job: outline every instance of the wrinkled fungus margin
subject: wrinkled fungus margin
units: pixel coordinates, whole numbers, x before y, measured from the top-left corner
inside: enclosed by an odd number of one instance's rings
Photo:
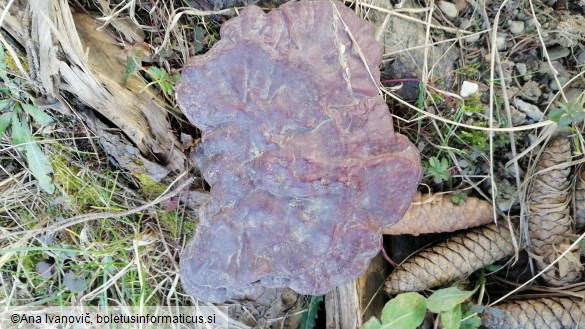
[[[186,291],[202,301],[220,302],[258,292],[259,287],[289,287],[303,294],[324,294],[336,286],[353,280],[365,270],[369,260],[380,251],[382,229],[397,222],[408,208],[422,173],[418,151],[404,136],[395,134],[387,105],[378,90],[381,48],[374,38],[374,28],[340,3],[329,1],[288,3],[266,14],[258,7],[250,6],[221,27],[221,39],[206,54],[189,59],[176,90],[179,106],[192,123],[202,130],[202,142],[197,152],[196,162],[211,190],[211,199],[200,208],[200,220],[194,237],[186,246],[180,261],[181,280]]]

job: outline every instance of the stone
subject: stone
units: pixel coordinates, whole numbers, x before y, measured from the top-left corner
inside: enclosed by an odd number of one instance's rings
[[[518,35],[524,32],[525,26],[525,25],[524,21],[511,21],[509,24],[509,29],[512,34],[517,35]]]
[[[566,57],[571,53],[570,49],[565,47],[559,46],[553,46],[555,47],[547,48],[547,50],[548,56],[550,61],[552,61],[560,59]]]
[[[536,81],[528,81],[523,85],[519,95],[525,100],[533,102],[537,102],[542,93],[540,86]]]
[[[479,87],[478,84],[471,82],[467,81],[463,81],[460,92],[460,96],[463,98],[466,98],[473,94],[477,92]]]
[[[544,117],[544,115],[537,106],[534,105],[526,102],[517,97],[513,99],[513,103],[516,108],[520,111],[524,113],[530,118],[536,122],[537,122],[541,121]]]
[[[502,51],[507,49],[506,40],[508,36],[506,33],[498,33],[496,37],[496,47],[498,51]]]
[[[459,12],[456,5],[453,3],[446,1],[441,1],[437,3],[439,8],[447,17],[454,19],[452,18],[457,18],[459,14]]]
[[[522,76],[526,75],[527,71],[527,67],[526,64],[522,63],[516,63],[515,66],[518,72],[518,75]]]

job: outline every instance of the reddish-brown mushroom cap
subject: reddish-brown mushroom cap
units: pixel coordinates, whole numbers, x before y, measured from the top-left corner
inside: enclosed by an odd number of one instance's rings
[[[365,270],[370,259],[380,251],[381,229],[398,221],[407,209],[422,174],[418,151],[405,137],[394,133],[391,117],[386,104],[378,91],[381,48],[373,38],[374,28],[340,3],[332,1],[291,2],[267,14],[257,7],[251,5],[221,27],[221,39],[204,55],[191,58],[177,87],[178,104],[191,122],[202,130],[202,143],[198,151],[197,164],[211,188],[211,199],[200,208],[200,222],[194,237],[187,245],[181,259],[181,279],[187,292],[202,300],[217,302],[251,293],[262,285],[269,287],[290,287],[302,294],[323,294],[340,284],[353,280]]]

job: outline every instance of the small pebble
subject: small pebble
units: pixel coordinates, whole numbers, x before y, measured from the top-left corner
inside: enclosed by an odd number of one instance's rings
[[[524,21],[511,21],[509,24],[509,29],[511,33],[516,35],[520,34],[524,31],[525,27],[525,25]]]
[[[560,88],[558,84],[556,79],[552,79],[549,85],[550,89],[554,91],[558,91]],[[569,78],[564,76],[559,76],[558,78],[558,82],[559,80],[561,86],[564,86],[569,80]]]
[[[526,119],[526,114],[519,111],[513,106],[510,106],[511,117],[513,126],[518,126],[523,125]]]
[[[473,43],[480,39],[480,35],[479,33],[477,34],[473,34],[463,38],[463,40],[467,43]]]
[[[526,64],[522,63],[516,63],[515,66],[517,70],[519,75],[524,76],[527,72],[527,68]]]
[[[537,122],[542,120],[544,116],[544,115],[537,106],[534,105],[529,103],[525,102],[519,98],[514,98],[513,101],[514,106],[520,111],[524,113],[530,118]]]
[[[551,61],[566,57],[570,54],[570,49],[565,47],[558,46],[554,46],[556,47],[548,48],[547,50],[549,58]]]
[[[539,82],[533,81],[527,81],[522,87],[520,94],[520,97],[527,101],[536,103],[540,96],[541,96],[542,92],[538,83]]]
[[[445,15],[446,16],[450,18],[457,18],[459,13],[459,12],[455,4],[447,1],[441,1],[437,4],[440,9]]]
[[[579,65],[585,65],[585,51],[581,51],[577,56],[577,60]]]
[[[462,20],[459,26],[460,29],[465,30],[469,29],[473,25],[473,21],[471,19],[465,18],[467,19],[462,19]]]
[[[502,51],[506,49],[506,42],[507,34],[503,33],[498,33],[496,39],[496,47],[498,51]]]
[[[463,81],[460,92],[460,96],[463,98],[467,98],[469,96],[473,94],[477,91],[479,87],[478,84],[471,82],[467,81]]]
[[[566,92],[565,90],[565,95],[569,103],[570,102],[575,102],[579,100],[582,95],[583,90],[576,88],[569,88]]]
[[[49,264],[49,263],[43,261],[39,261],[35,266],[36,271],[39,275],[40,277],[44,279],[48,279],[52,278],[54,270],[54,266]]]
[[[458,27],[462,30],[467,30],[472,27],[474,23],[471,19],[463,19]],[[474,34],[467,36],[463,37],[463,40],[467,43],[473,43],[480,39],[480,34]]]
[[[537,23],[538,23],[537,19],[533,18],[529,18],[529,19],[525,21],[525,29],[529,32],[536,30]]]

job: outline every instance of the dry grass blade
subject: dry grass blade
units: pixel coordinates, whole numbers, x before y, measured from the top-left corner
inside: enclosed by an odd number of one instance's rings
[[[514,247],[509,229],[503,225],[490,224],[453,237],[443,242],[422,251],[402,264],[387,277],[385,284],[386,293],[393,294],[408,291],[419,291],[424,290],[458,280],[487,265],[491,264],[508,256],[514,252]]]
[[[557,137],[547,145],[539,160],[529,196],[529,208],[530,212],[528,218],[530,239],[537,267],[541,271],[557,258],[571,243],[569,238],[573,235],[572,222],[569,205],[570,197],[569,192],[571,167],[565,166],[571,159],[571,148],[569,139]],[[557,265],[543,274],[543,278],[550,286],[562,286],[580,280],[582,267],[579,261],[579,250],[575,250],[559,261]]]
[[[522,300],[514,301],[499,305],[495,308],[495,312],[489,310],[482,315],[482,324],[485,328],[492,329],[522,328],[529,329],[568,328],[585,328],[585,304],[582,299],[576,298],[551,297],[531,300]]]
[[[396,224],[384,230],[383,233],[388,235],[409,234],[415,235],[428,233],[449,232],[487,224],[493,221],[492,205],[488,202],[484,200],[472,197],[467,198],[463,205],[454,204],[449,194],[431,195],[417,193],[412,203],[403,218]]]

